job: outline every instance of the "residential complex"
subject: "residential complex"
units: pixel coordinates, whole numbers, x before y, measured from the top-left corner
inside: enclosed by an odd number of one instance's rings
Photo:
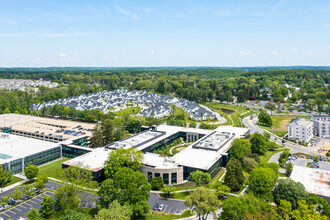
[[[300,117],[298,118],[292,119],[288,127],[288,138],[291,140],[296,140],[302,142],[309,142],[313,136],[313,123],[310,121],[306,121],[304,118]]]
[[[185,99],[180,100],[175,97],[172,97],[164,95],[160,95],[136,90],[130,91],[126,89],[118,89],[112,92],[108,91],[104,91],[88,94],[55,100],[43,103],[33,103],[30,108],[33,110],[40,110],[44,107],[51,107],[56,104],[63,106],[73,107],[79,110],[90,109],[98,109],[107,112],[109,109],[118,107],[125,108],[130,104],[141,104],[147,106],[138,114],[142,116],[151,116],[157,118],[167,117],[171,112],[170,104],[174,104],[178,107],[182,108],[190,115],[191,119],[199,121],[208,119],[213,120],[215,113],[201,106],[195,102],[189,101]]]
[[[322,138],[326,138],[330,137],[330,117],[328,116],[313,116],[311,119],[312,123],[313,121],[314,129],[314,135],[318,136]]]
[[[43,86],[51,88],[57,87],[59,83],[51,82],[52,81],[36,80],[18,79],[0,79],[0,89],[13,90],[20,90],[25,91],[27,87],[34,87]]]

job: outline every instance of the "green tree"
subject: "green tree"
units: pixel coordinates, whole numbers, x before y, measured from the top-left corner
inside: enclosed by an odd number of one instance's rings
[[[68,107],[64,107],[62,111],[62,116],[68,118],[70,114],[70,108]]]
[[[322,114],[324,104],[322,99],[317,99],[316,101],[316,105],[319,113],[321,116],[321,112]]]
[[[237,219],[244,219],[245,214],[247,210],[247,207],[238,197],[232,196],[222,202],[222,208],[223,210],[221,214],[220,219],[228,220]]]
[[[241,164],[239,160],[231,159],[227,165],[226,169],[227,171],[225,175],[224,181],[225,185],[226,185],[232,189],[230,190],[236,191],[240,190],[243,185],[244,181],[243,170]]]
[[[23,192],[25,196],[30,197],[34,194],[34,191],[32,186],[31,185],[27,185],[23,188]]]
[[[112,201],[117,200],[122,206],[126,203],[131,206],[134,214],[134,216],[139,216],[149,211],[149,205],[147,201],[150,195],[149,194],[151,187],[146,178],[144,174],[140,173],[139,171],[135,171],[127,167],[123,167],[118,169],[116,173],[112,177],[112,179],[108,179],[102,182],[98,195],[100,196],[100,202],[101,206],[107,208]]]
[[[12,178],[11,171],[7,171],[3,169],[2,165],[0,163],[0,183],[1,187],[3,187],[12,180]]]
[[[10,197],[11,196],[2,196],[1,199],[1,205],[3,206],[8,205]]]
[[[48,181],[48,176],[43,174],[44,175],[39,175],[36,180],[34,184],[37,189],[41,191],[42,190],[45,188],[45,185]]]
[[[151,189],[154,190],[159,190],[164,186],[164,182],[161,176],[156,177],[152,178],[152,179],[150,183],[151,185]]]
[[[248,182],[249,188],[256,196],[261,198],[268,199],[271,197],[271,192],[277,178],[277,176],[273,170],[269,168],[258,168],[254,170],[253,170],[250,175],[248,179]]]
[[[41,201],[40,213],[45,216],[49,216],[53,211],[53,207],[54,203],[52,197],[48,195],[45,195],[42,202]]]
[[[8,114],[12,112],[8,109],[10,108],[6,108],[3,113],[6,114]]]
[[[197,127],[197,123],[195,122],[191,122],[189,125],[190,128],[196,128]]]
[[[276,105],[272,102],[267,102],[265,106],[265,108],[270,110],[271,112],[271,116],[272,114],[272,112],[276,109]]]
[[[211,177],[209,173],[205,173],[199,170],[197,170],[195,171],[190,173],[190,174],[192,181],[196,182],[197,186],[199,186],[201,184],[209,184],[207,183],[211,182]]]
[[[233,140],[231,148],[230,148],[228,153],[229,153],[230,158],[236,159],[240,159],[246,153],[251,151],[251,144],[248,140],[236,138],[236,139]]]
[[[216,195],[215,192],[209,190],[204,188],[205,187],[199,187],[197,190],[193,191],[190,195],[186,197],[185,205],[189,206],[188,207],[196,212],[199,218],[205,220],[209,214],[219,209],[219,208],[221,204]]]
[[[243,164],[242,162],[243,167],[247,169],[248,172],[251,172],[257,165],[257,161],[256,163],[255,159],[247,157],[244,157],[243,160]]]
[[[104,171],[106,177],[108,178],[112,178],[118,170],[124,166],[132,169],[135,171],[139,170],[143,161],[143,153],[132,148],[130,149],[118,149],[114,151],[111,151],[108,158],[105,162]]]
[[[37,220],[41,219],[40,214],[39,214],[37,209],[33,208],[28,212],[26,213],[26,217],[30,220]]]
[[[35,165],[27,165],[29,166],[25,167],[24,172],[26,177],[31,180],[32,179],[36,177],[37,177],[39,170],[39,168]]]
[[[291,174],[293,169],[293,165],[290,161],[286,168],[286,176],[289,177],[290,177]]]
[[[14,200],[21,200],[23,197],[23,193],[20,189],[16,188],[12,195],[11,195]]]
[[[85,220],[86,218],[84,214],[71,209],[67,209],[64,211],[64,215],[61,218],[61,220]]]
[[[124,205],[120,205],[120,203],[116,200],[109,205],[108,209],[101,209],[95,217],[95,220],[118,220],[116,219],[125,220],[130,220],[133,213],[132,212],[131,207],[125,204]]]
[[[170,186],[165,185],[162,189],[161,192],[162,190],[162,195],[167,198],[171,197],[172,196],[173,196],[174,191],[172,187]]]
[[[311,205],[315,205],[317,207],[317,211],[324,215],[326,215],[329,219],[330,217],[330,206],[326,200],[321,197],[314,194],[309,194],[308,196],[304,198],[307,204]]]
[[[101,124],[102,129],[103,139],[103,145],[107,145],[113,142],[114,126],[114,122],[110,119],[106,119],[102,121],[102,126]]]
[[[270,127],[271,127],[273,123],[271,118],[269,114],[264,110],[261,110],[261,111],[258,116],[259,123],[260,123],[265,126]]]
[[[286,200],[290,202],[292,206],[293,209],[296,209],[298,206],[298,201],[308,196],[308,194],[305,190],[304,186],[300,183],[294,181],[290,179],[279,179],[278,182],[273,191],[273,195],[275,203],[279,205],[280,204],[280,200]]]
[[[102,147],[103,145],[103,135],[101,126],[98,124],[93,128],[92,133],[92,137],[90,139],[89,147],[94,148]]]
[[[219,199],[223,199],[223,198],[228,196],[228,195],[231,191],[231,189],[227,186],[222,184],[216,188],[216,194]]]
[[[252,153],[256,153],[260,155],[261,154],[265,154],[267,150],[266,140],[264,139],[263,135],[262,135],[258,133],[254,133],[251,138],[250,140],[251,144],[251,149]]]

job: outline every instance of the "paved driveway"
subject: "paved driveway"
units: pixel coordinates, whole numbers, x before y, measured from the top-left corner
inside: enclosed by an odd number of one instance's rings
[[[310,162],[313,160],[301,158],[297,158],[294,162],[294,165],[303,166],[301,167],[306,167],[308,162]]]
[[[188,209],[186,205],[185,206],[184,201],[180,200],[165,199],[160,197],[155,193],[150,193],[150,196],[148,202],[150,206],[151,211],[152,210],[155,203],[162,204],[166,205],[163,211],[164,212],[169,213],[178,214],[182,213],[184,210]]]

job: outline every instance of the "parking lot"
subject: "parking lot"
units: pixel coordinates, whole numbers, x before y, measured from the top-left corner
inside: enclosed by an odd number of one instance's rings
[[[169,199],[165,199],[160,197],[155,193],[150,193],[150,196],[148,202],[150,206],[151,211],[152,210],[155,203],[159,204],[157,205],[164,204],[164,207],[163,212],[175,214],[179,214],[183,212],[183,211],[187,209],[187,207],[184,203],[184,201],[178,200]]]
[[[26,213],[30,211],[33,208],[39,209],[41,205],[41,201],[42,201],[45,195],[50,195],[48,196],[54,197],[54,194],[51,192],[47,191],[33,198],[23,202],[20,204],[8,209],[1,213],[0,212],[0,217],[6,220],[11,218],[15,220],[21,219],[25,219],[25,217]]]

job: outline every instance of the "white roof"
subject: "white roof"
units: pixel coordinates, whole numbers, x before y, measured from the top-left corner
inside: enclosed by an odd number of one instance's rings
[[[1,155],[0,158],[0,164],[6,163],[13,160],[21,158],[47,150],[51,149],[55,147],[60,146],[59,144],[46,141],[42,141],[42,140],[25,137],[9,134],[4,133],[0,132],[0,155],[2,154],[10,156],[10,158],[5,159],[1,159]]]
[[[144,162],[142,162],[146,165],[154,166],[156,168],[162,168],[177,167],[178,165],[174,159],[166,157],[162,157],[158,154],[151,153],[147,153],[145,154],[144,155]]]
[[[217,151],[205,149],[197,148],[193,148],[193,145],[191,145],[185,149],[172,157],[178,164],[189,167],[207,170],[218,160],[222,157],[222,155],[226,153],[230,147],[233,139],[237,138],[241,138],[249,130],[245,128],[232,127],[226,126],[221,126],[214,130],[220,132],[225,132],[234,133],[234,137],[223,146]],[[196,143],[203,141],[204,138],[197,141]]]
[[[312,168],[295,165],[292,172],[290,177],[291,179],[304,185],[305,189],[307,192],[328,197],[330,197],[330,187],[329,183],[330,179],[330,171],[325,170],[321,169]]]

